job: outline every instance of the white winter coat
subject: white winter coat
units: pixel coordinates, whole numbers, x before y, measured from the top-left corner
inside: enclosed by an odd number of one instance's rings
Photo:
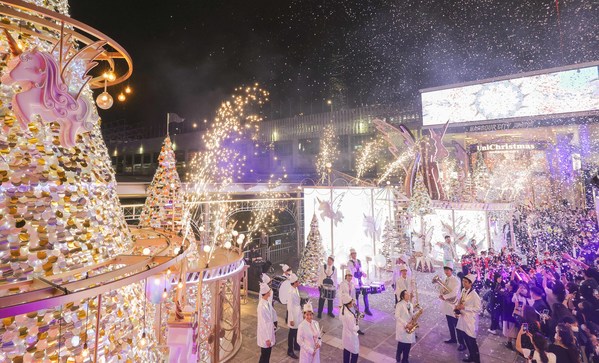
[[[357,354],[359,353],[359,340],[358,333],[359,327],[356,322],[356,318],[353,312],[351,312],[347,307],[343,307],[339,316],[342,322],[343,327],[342,332],[342,336],[343,348],[348,350],[350,353]]]
[[[299,324],[303,321],[303,314],[301,310],[300,297],[298,289],[291,286],[288,293],[287,304],[287,309],[288,315],[287,324],[289,328],[294,329],[298,329]],[[291,326],[290,323],[292,321],[294,322],[294,326]]]
[[[477,336],[479,315],[482,310],[481,299],[477,292],[473,289],[467,290],[463,288],[462,295],[464,298],[464,308],[459,316],[456,328],[462,331],[471,337],[476,338]]]
[[[405,329],[406,325],[411,321],[413,314],[413,308],[411,304],[404,300],[400,300],[396,305],[395,311],[396,327],[396,340],[403,343],[407,343],[411,344],[416,342],[415,333],[407,333]]]
[[[262,348],[268,348],[266,341],[270,339],[271,347],[275,345],[275,331],[273,319],[273,315],[272,310],[274,310],[271,303],[267,300],[260,298],[257,309],[257,345]]]
[[[320,336],[320,328],[318,322],[314,320],[310,323],[303,319],[298,328],[297,341],[301,348],[300,350],[299,363],[320,363],[320,349],[315,349],[316,342],[323,343],[319,340]]]
[[[460,281],[455,275],[451,275],[451,276],[442,280],[444,284],[448,287],[450,291],[446,293],[442,293],[446,291],[443,288],[439,286],[439,289],[443,296],[445,300],[441,300],[441,312],[446,315],[454,317],[454,309],[457,304],[457,298],[453,304],[446,301],[457,297],[460,293]]]

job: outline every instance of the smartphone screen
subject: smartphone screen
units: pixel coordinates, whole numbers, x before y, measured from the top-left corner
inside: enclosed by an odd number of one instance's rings
[[[549,310],[548,309],[544,309],[543,312],[544,315],[548,315],[549,314]]]
[[[528,325],[527,323],[523,323],[522,326],[524,332],[527,332],[528,330]]]

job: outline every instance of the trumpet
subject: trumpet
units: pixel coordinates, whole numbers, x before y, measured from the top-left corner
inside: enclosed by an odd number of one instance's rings
[[[448,294],[451,290],[442,282],[440,277],[437,275],[435,275],[432,280],[433,285],[434,284],[438,284],[441,288],[442,287],[444,292]],[[457,297],[457,296],[450,299],[444,301],[446,301],[451,304],[455,304]]]

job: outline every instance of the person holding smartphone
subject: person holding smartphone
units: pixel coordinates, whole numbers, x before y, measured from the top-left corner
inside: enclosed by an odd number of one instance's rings
[[[516,350],[523,355],[527,363],[556,363],[556,355],[547,351],[548,347],[547,339],[540,333],[531,334],[528,330],[528,324],[523,322],[516,339]],[[534,349],[522,348],[522,335],[528,336],[532,342]]]

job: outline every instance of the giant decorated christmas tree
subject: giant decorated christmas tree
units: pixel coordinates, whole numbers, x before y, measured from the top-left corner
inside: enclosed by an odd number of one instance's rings
[[[4,31],[0,35],[0,49],[4,55],[0,64],[2,74],[0,96],[0,286],[17,281],[23,281],[23,288],[10,294],[26,293],[26,281],[51,281],[56,284],[85,279],[88,268],[130,250],[133,241],[123,215],[116,191],[116,181],[110,158],[100,130],[100,122],[86,74],[97,55],[103,52],[101,41],[80,52],[67,34],[73,31],[67,23],[64,35],[48,27],[60,28],[60,23],[53,18],[43,18],[30,1],[11,9],[13,15],[2,18]],[[140,344],[144,317],[143,283],[135,283],[102,293],[102,304],[98,296],[3,319],[0,329],[0,362],[83,362],[85,357],[97,356],[98,361],[156,361],[157,356],[151,352],[153,345]],[[68,1],[64,0],[35,1],[42,11],[49,10],[68,21]],[[81,271],[76,275],[64,274],[73,271]],[[33,68],[39,72],[27,72]],[[11,5],[1,4],[8,9]]]
[[[325,252],[318,226],[318,219],[314,213],[310,226],[310,231],[307,237],[307,241],[299,266],[297,275],[301,283],[305,285],[314,287],[318,286],[318,276],[319,268],[324,264],[325,256]]]

